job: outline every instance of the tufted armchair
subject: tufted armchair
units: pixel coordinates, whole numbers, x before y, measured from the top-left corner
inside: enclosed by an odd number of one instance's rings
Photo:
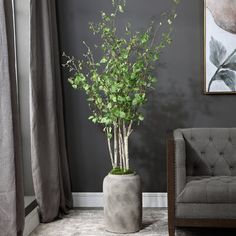
[[[186,226],[201,227],[236,227],[236,128],[197,128],[193,129],[176,129],[173,134],[168,137],[167,142],[168,172],[168,216],[169,236],[175,235],[175,227],[179,226],[188,227]]]

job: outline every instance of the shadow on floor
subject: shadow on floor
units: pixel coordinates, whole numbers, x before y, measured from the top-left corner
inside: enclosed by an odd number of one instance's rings
[[[177,236],[236,236],[236,229],[225,229],[207,228],[178,228],[177,231]]]

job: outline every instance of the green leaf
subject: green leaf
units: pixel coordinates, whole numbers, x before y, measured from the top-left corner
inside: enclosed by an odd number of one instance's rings
[[[105,18],[106,16],[105,12],[101,12],[102,18]]]
[[[103,57],[100,62],[101,63],[103,64],[107,62],[107,59],[104,57]]]
[[[108,117],[103,117],[100,122],[105,124],[106,125],[110,124],[111,123],[111,119],[107,118]]]
[[[98,120],[95,116],[93,119],[92,117],[92,122],[95,123],[99,122],[98,121]]]
[[[120,118],[125,118],[126,116],[125,112],[121,111],[119,113]]]
[[[149,40],[149,36],[146,32],[141,38],[141,43],[145,43]]]
[[[100,104],[102,103],[102,99],[101,98],[97,98],[97,103]]]
[[[90,102],[94,101],[94,98],[89,98],[86,100]]]
[[[116,96],[112,95],[111,94],[110,99],[114,102],[118,101],[117,100]]]
[[[139,115],[138,119],[141,121],[145,120],[143,119],[145,118],[141,115]]]
[[[72,86],[74,84],[74,80],[70,78],[69,77],[68,81]]]
[[[116,85],[112,85],[111,88],[111,92],[114,93],[117,91],[117,86]]]
[[[122,6],[120,5],[118,5],[118,8],[119,12],[123,13],[124,11]]]
[[[182,0],[173,0],[175,4],[179,4],[181,1]]]
[[[138,100],[135,98],[134,100],[133,98],[132,105],[135,106],[138,104]]]
[[[127,102],[128,100],[128,102],[132,100],[131,99],[130,96],[126,96],[125,98]]]
[[[83,87],[86,92],[88,91],[90,86],[87,84],[86,83]]]
[[[103,32],[106,34],[110,32],[112,30],[110,28],[106,27],[104,29],[103,27]]]
[[[123,102],[125,101],[125,98],[121,96],[118,96],[118,101]]]

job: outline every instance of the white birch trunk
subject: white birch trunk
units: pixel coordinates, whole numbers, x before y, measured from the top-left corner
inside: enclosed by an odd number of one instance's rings
[[[125,163],[126,163],[125,165],[127,170],[129,169],[129,165],[128,161],[129,163],[128,150],[128,131],[126,127],[124,121],[123,124],[123,139],[124,155]]]
[[[128,171],[129,168],[129,162],[128,147],[128,138],[127,134],[124,138],[124,145],[125,153],[126,167]]]
[[[121,151],[121,157],[123,164],[123,168],[125,171],[126,167],[125,152],[124,147],[124,143],[123,138],[121,133],[120,132],[120,137]]]
[[[118,155],[117,139],[117,123],[114,123],[114,164],[116,168],[118,165],[118,160],[117,155],[118,157],[117,153]]]
[[[114,167],[114,162],[112,152],[111,146],[111,142],[110,138],[107,138],[109,153],[112,165],[113,169]]]
[[[132,122],[133,124],[132,120],[127,127],[124,122],[119,119],[117,123],[115,122],[114,121],[113,128],[113,145],[111,145],[111,139],[107,138],[109,153],[113,169],[114,168],[119,166],[119,167],[124,170],[128,170],[129,168],[129,148],[128,141],[129,137],[133,130],[132,129]]]
[[[120,168],[123,169],[123,165],[122,152],[122,146],[121,148],[122,143],[121,145],[120,133],[121,129],[120,131],[120,122],[119,120],[118,127],[118,136],[119,150],[119,156]]]
[[[132,129],[133,120],[132,122],[131,120],[128,128],[127,135],[129,137],[133,130]]]

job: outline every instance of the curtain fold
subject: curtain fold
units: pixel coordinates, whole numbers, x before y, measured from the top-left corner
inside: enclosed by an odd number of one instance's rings
[[[24,202],[23,183],[22,162],[21,147],[19,123],[19,115],[17,93],[17,87],[15,65],[14,38],[14,31],[12,1],[6,0],[0,0],[0,236],[9,236],[22,235],[24,226]]]
[[[67,155],[66,151],[64,127],[62,96],[58,42],[56,15],[56,8],[54,0],[31,0],[30,13],[30,103],[31,149],[32,166],[34,186],[36,198],[40,208],[41,218],[41,222],[50,222],[61,214],[66,213],[68,209],[72,207],[72,199],[70,179]]]

